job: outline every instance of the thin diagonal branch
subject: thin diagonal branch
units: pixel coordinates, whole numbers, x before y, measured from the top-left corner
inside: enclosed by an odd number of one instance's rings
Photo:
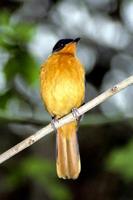
[[[13,147],[2,154],[0,156],[0,163],[2,163],[10,158],[21,151],[30,146],[45,136],[53,131],[54,131],[54,129],[50,122],[50,124],[38,131],[34,134],[24,140]],[[103,102],[110,97],[114,95],[130,85],[132,85],[133,83],[133,76],[130,76],[130,77],[119,83],[106,91],[89,102],[79,108],[78,109],[79,116],[82,115],[96,106]],[[56,128],[58,128],[62,126],[63,125],[75,120],[74,116],[71,113],[66,116],[60,119],[58,123],[56,123]]]

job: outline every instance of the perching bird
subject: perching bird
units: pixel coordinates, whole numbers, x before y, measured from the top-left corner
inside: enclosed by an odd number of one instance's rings
[[[83,104],[84,100],[85,92],[85,72],[83,67],[79,60],[76,56],[76,49],[77,43],[81,38],[77,38],[75,39],[62,39],[57,42],[53,49],[52,53],[44,63],[42,64],[40,76],[41,90],[41,94],[42,98],[47,110],[54,119],[58,119],[66,115],[76,108]],[[77,133],[76,135],[79,119],[69,123],[57,129],[57,159],[56,164],[58,177],[65,179],[76,179],[79,175],[81,168],[80,161],[80,157],[77,138]]]

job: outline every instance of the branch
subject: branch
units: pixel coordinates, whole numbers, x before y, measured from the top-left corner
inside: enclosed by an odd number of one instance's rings
[[[2,163],[10,158],[21,151],[30,146],[45,136],[53,131],[54,131],[54,129],[52,125],[50,124],[38,131],[34,134],[24,140],[13,147],[2,154],[0,156],[0,163]],[[103,102],[110,97],[114,95],[130,85],[132,85],[133,83],[133,76],[130,76],[130,77],[119,83],[110,89],[109,89],[89,102],[79,108],[78,107],[79,116],[82,115],[96,106]],[[60,122],[55,124],[57,129],[63,125],[75,120],[74,116],[71,113],[66,116],[60,119],[59,121]]]

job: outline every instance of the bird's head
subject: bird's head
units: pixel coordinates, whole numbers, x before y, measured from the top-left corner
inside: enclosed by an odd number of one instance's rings
[[[57,42],[53,48],[52,54],[53,53],[58,53],[56,52],[60,53],[75,54],[76,50],[76,46],[78,42],[80,39],[81,38],[77,38],[75,39],[62,39]]]

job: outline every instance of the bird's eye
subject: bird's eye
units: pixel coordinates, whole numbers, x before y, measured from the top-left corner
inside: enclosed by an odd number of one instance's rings
[[[60,46],[63,47],[64,45],[62,42]]]

